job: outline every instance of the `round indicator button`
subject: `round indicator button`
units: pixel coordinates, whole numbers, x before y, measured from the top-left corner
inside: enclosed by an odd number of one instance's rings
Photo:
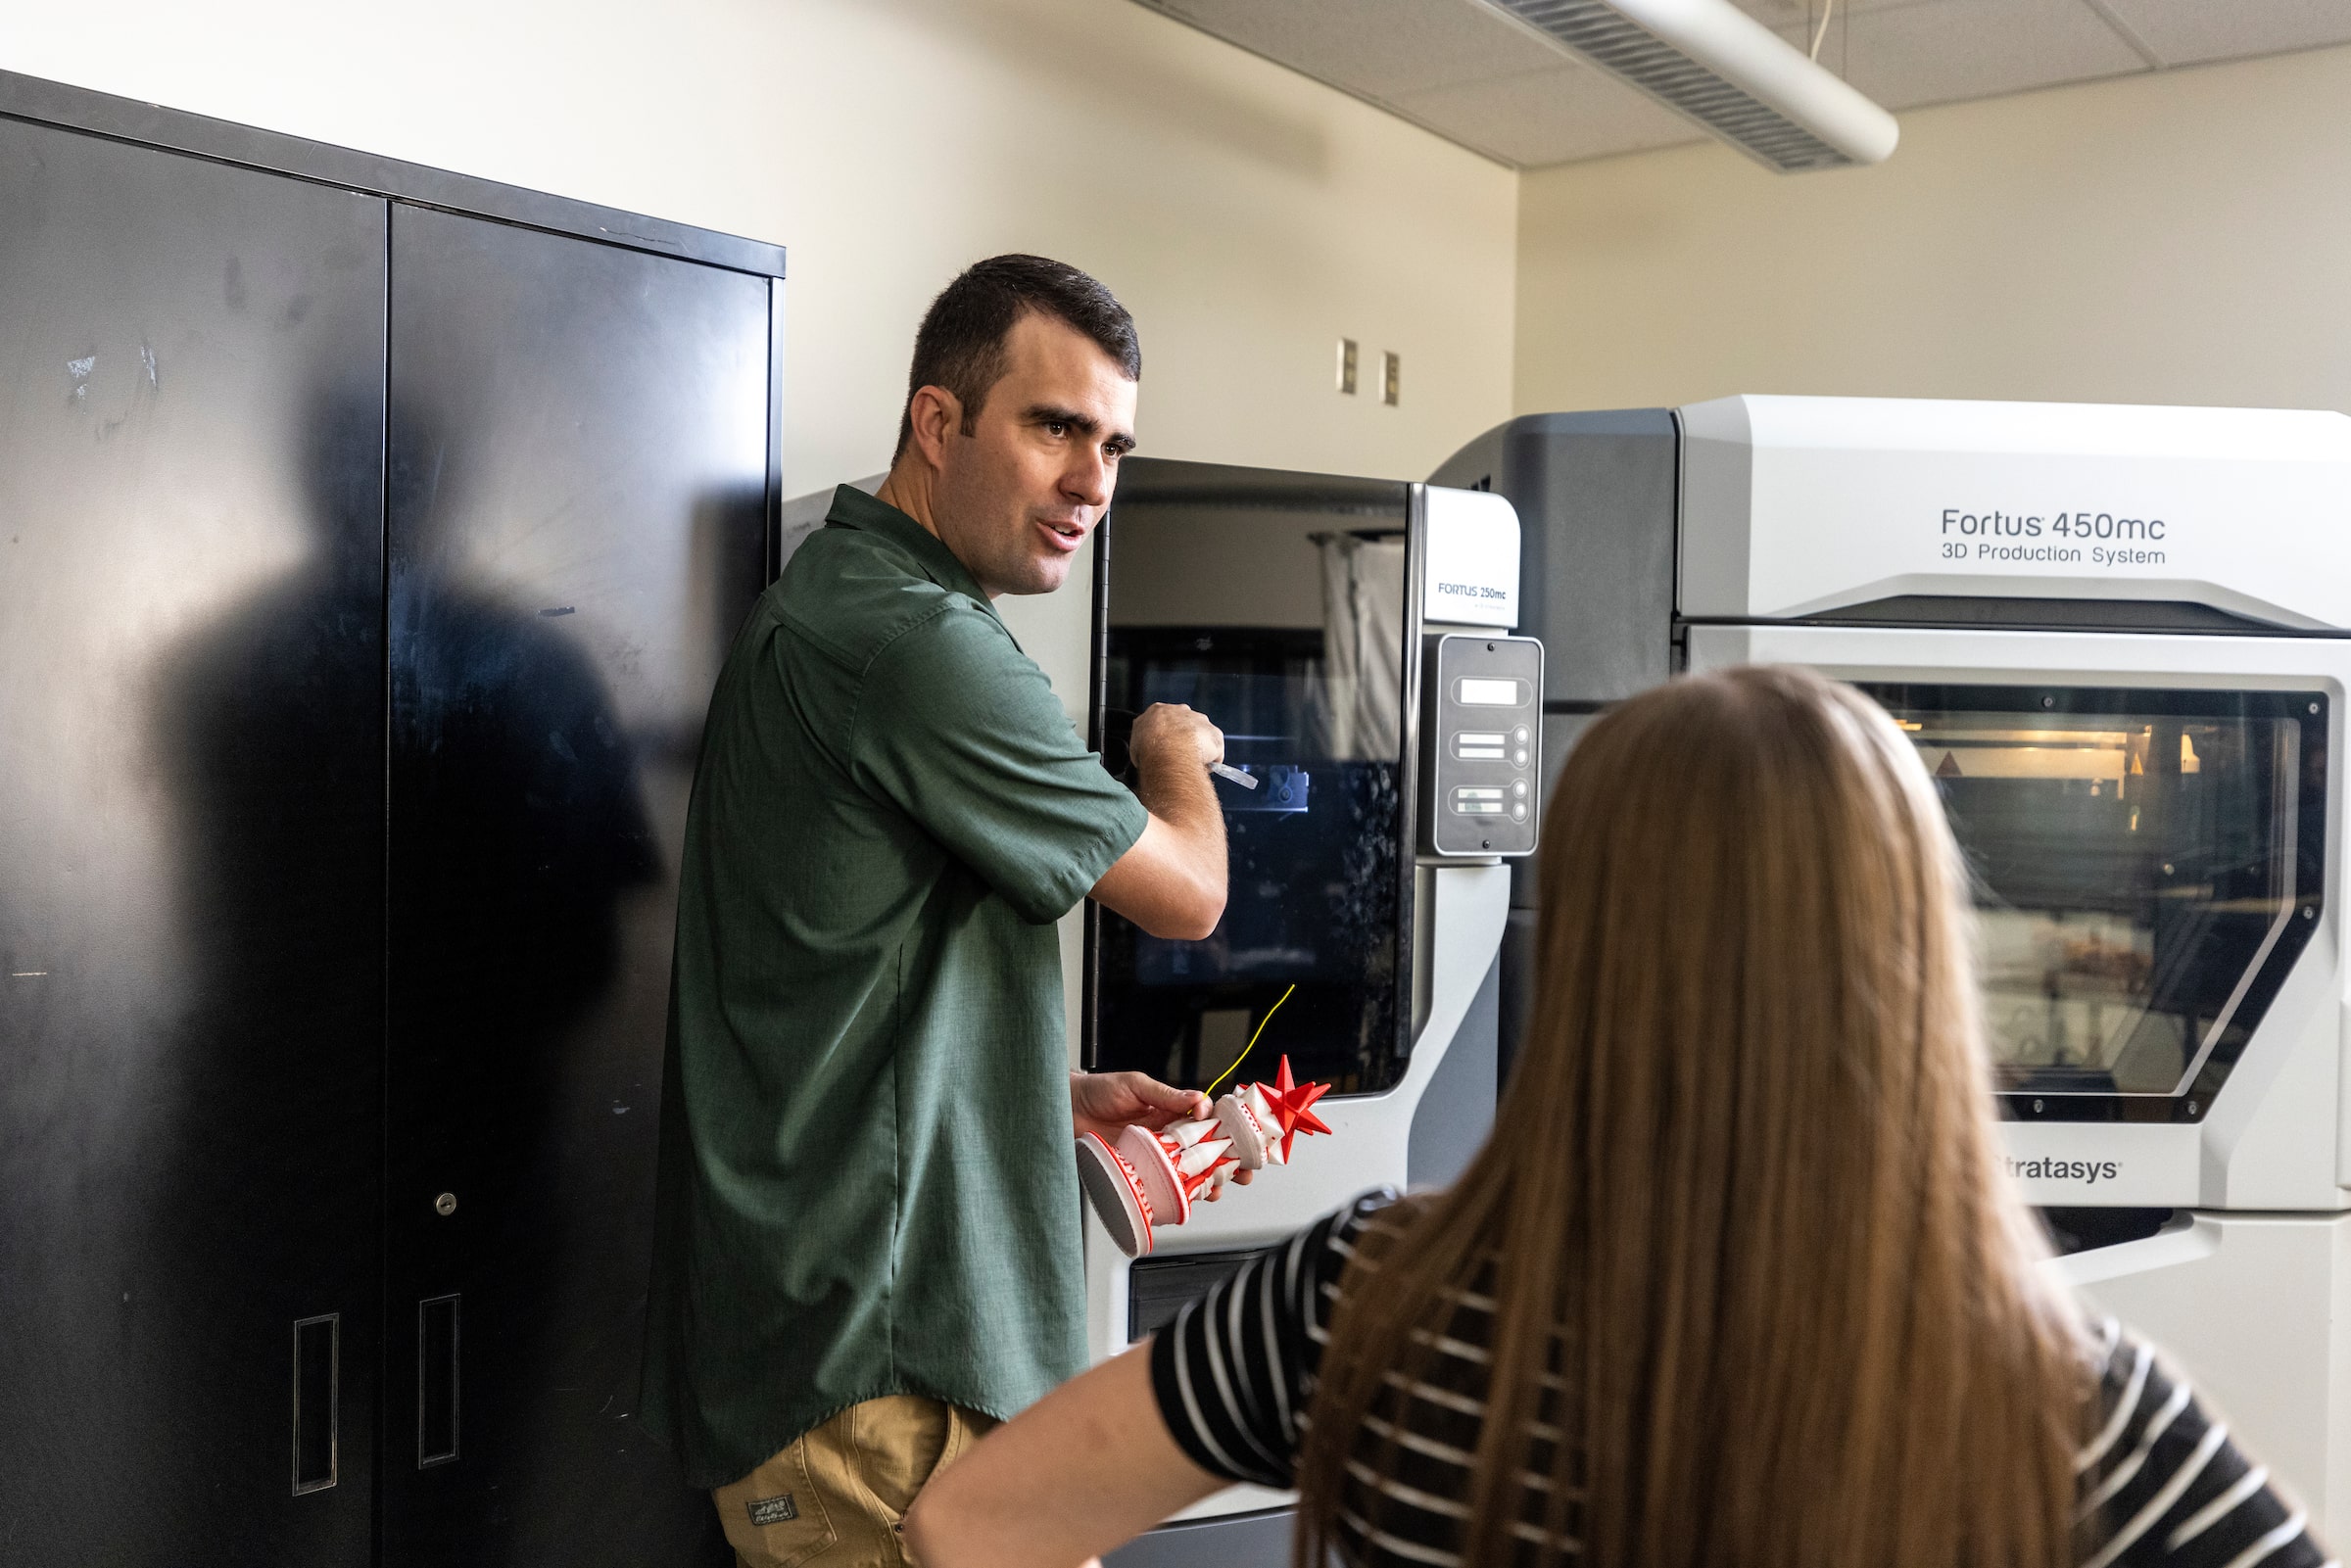
[[[1511,816],[1514,821],[1523,822],[1527,816],[1527,805],[1523,802],[1514,802],[1511,809]]]
[[[1527,766],[1529,758],[1527,751],[1522,749],[1512,752],[1513,767],[1522,768]]]
[[[1514,797],[1521,799],[1525,798],[1528,792],[1528,785],[1526,781],[1522,780],[1512,782],[1511,792]]]
[[[1530,738],[1529,730],[1522,725],[1513,729],[1511,736],[1513,743],[1519,746],[1523,746],[1527,744]]]

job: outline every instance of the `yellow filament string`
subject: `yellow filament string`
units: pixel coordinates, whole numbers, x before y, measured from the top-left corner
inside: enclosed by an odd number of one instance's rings
[[[1247,1057],[1272,1017],[1289,998],[1296,988],[1294,982],[1268,1012],[1251,1036],[1243,1051],[1203,1092],[1213,1097],[1218,1086],[1236,1069]]]

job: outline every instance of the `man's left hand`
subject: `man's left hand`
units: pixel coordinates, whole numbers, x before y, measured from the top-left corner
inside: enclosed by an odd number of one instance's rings
[[[1110,1139],[1128,1124],[1138,1124],[1154,1133],[1172,1122],[1207,1113],[1210,1101],[1204,1093],[1176,1089],[1138,1071],[1072,1072],[1071,1101],[1075,1130],[1080,1135],[1090,1130]]]
[[[1127,1125],[1135,1124],[1155,1132],[1176,1120],[1207,1114],[1211,1104],[1209,1096],[1198,1091],[1179,1090],[1135,1070],[1096,1073],[1073,1072],[1070,1079],[1073,1119],[1078,1135],[1091,1131],[1111,1140]],[[1238,1170],[1229,1179],[1244,1186],[1253,1180],[1254,1171]],[[1206,1195],[1214,1201],[1213,1189]]]

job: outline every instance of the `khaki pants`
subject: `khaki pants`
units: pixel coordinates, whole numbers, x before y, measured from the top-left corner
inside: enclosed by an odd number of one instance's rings
[[[911,1563],[898,1533],[898,1525],[923,1484],[997,1424],[993,1419],[923,1396],[896,1395],[858,1403],[808,1432],[744,1478],[711,1494],[741,1568],[904,1568]]]

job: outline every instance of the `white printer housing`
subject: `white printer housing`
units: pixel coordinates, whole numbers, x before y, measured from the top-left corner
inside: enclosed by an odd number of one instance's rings
[[[2322,412],[1742,396],[1683,408],[1680,594],[1690,669],[1747,662],[1800,662],[1852,681],[2276,691],[2319,703],[2325,759],[2338,755],[2336,716],[2351,669],[2351,643],[2324,634],[2351,632],[2351,417]],[[2332,913],[2340,889],[2342,786],[2327,770],[2324,879],[2281,916],[2315,927],[2218,1095],[2179,1120],[2012,1119],[2005,1128],[2027,1196],[2037,1204],[2316,1211],[2351,1208],[2339,1146],[2344,923]],[[2076,631],[1955,625],[1942,599],[2004,600],[2011,620],[2062,625],[2102,600],[2201,607],[2243,618],[2233,635],[2099,628]],[[1822,624],[1837,611],[1927,599],[1909,614],[1943,624]]]
[[[1552,768],[1588,715],[1669,674],[1755,662],[1799,663],[1863,686],[1914,734],[1985,880],[1988,1022],[1995,1040],[2010,1167],[2028,1201],[2093,1237],[2051,1265],[2178,1356],[2253,1449],[2338,1534],[2351,1527],[2351,1081],[2347,1073],[2342,704],[2351,679],[2351,418],[2332,412],[1739,396],[1676,409],[1529,416],[1492,432],[1438,471],[1444,483],[1487,486],[1513,499],[1528,531],[1529,627],[1550,648]],[[2137,832],[2139,802],[2196,796],[2230,851],[2152,889],[2159,930],[2131,944],[2114,921],[2049,919],[2060,947],[2041,996],[1995,992],[2003,957],[2020,953],[1999,879],[2033,881],[2032,854],[2063,857],[2074,821]],[[2203,951],[2205,995],[2176,1007],[2175,1045],[2154,1050],[2157,991]],[[2141,989],[2139,1012],[2084,1024],[2097,974]],[[1994,780],[2043,780],[2002,807]],[[1608,627],[1578,661],[1578,622]]]

